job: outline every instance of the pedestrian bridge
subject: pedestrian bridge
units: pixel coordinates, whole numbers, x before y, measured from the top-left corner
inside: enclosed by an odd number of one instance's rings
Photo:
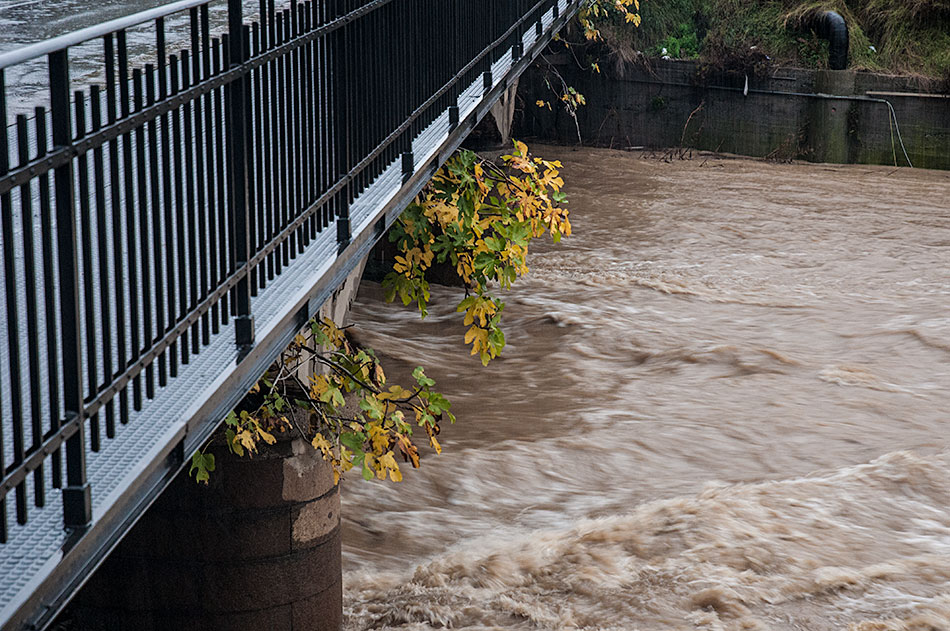
[[[0,307],[0,628],[12,629],[45,627],[294,336],[363,258],[411,199],[578,8],[581,0],[294,0],[255,2],[183,0],[0,55],[0,245],[2,256]],[[24,110],[23,80],[40,76]]]

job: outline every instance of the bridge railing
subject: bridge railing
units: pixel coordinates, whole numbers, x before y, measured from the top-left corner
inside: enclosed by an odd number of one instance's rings
[[[0,244],[3,256],[0,328],[0,542],[6,544],[12,523],[27,524],[32,506],[44,507],[50,488],[62,488],[63,526],[80,533],[92,520],[91,492],[86,472],[87,450],[97,451],[228,326],[242,351],[254,346],[253,300],[324,232],[331,229],[340,250],[351,240],[350,206],[360,193],[396,162],[411,172],[413,139],[447,110],[452,125],[458,122],[458,97],[481,76],[489,89],[492,66],[503,50],[517,57],[527,29],[541,29],[542,15],[558,8],[554,0],[262,0],[246,7],[239,1],[184,0],[0,55]],[[19,86],[6,83],[39,63],[45,66],[33,113],[10,114]],[[81,50],[87,86],[69,78]]]

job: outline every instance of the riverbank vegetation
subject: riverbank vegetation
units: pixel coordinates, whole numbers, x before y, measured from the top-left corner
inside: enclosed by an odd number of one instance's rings
[[[888,73],[917,75],[950,81],[950,0],[644,0],[638,9],[643,23],[636,27],[616,15],[607,15],[597,24],[606,50],[600,55],[620,65],[651,57],[694,59],[713,65],[721,63],[723,55],[755,51],[773,63],[808,68],[821,68],[827,65],[827,43],[809,28],[810,20],[817,12],[832,10],[841,14],[848,24],[850,33],[850,67]],[[603,60],[588,60],[603,67]]]

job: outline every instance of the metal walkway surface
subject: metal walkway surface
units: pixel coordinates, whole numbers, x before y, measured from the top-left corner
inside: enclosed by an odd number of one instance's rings
[[[376,0],[335,14],[295,0],[281,13],[265,1],[261,5],[262,24],[231,23],[232,42],[207,33],[207,2],[185,0],[23,53],[0,56],[0,102],[4,93],[3,68],[46,54],[55,83],[60,52],[80,41],[103,38],[107,63],[121,62],[125,29],[146,22],[161,29],[165,15],[186,10],[195,23],[193,62],[202,54],[191,81],[176,75],[190,67],[186,54],[157,57],[166,72],[107,70],[107,90],[72,93],[51,84],[50,122],[49,149],[41,127],[26,136],[16,125],[0,141],[0,205],[5,216],[0,235],[4,256],[0,333],[0,530],[0,628],[42,628],[47,625],[287,344],[339,285],[488,110],[576,11],[580,0],[509,1],[481,43],[456,44],[449,63],[411,93],[393,98],[397,106],[382,105],[360,81],[367,76],[382,80],[387,68],[354,70],[354,46],[399,33],[388,20],[404,10],[426,9],[424,0]],[[484,3],[454,1],[438,26],[484,11]],[[207,120],[205,146],[176,145],[176,135]],[[225,129],[236,120],[228,110],[239,97],[246,103],[243,141]],[[267,124],[299,123],[303,129],[295,142],[276,137]],[[25,214],[32,215],[35,253],[24,253]],[[172,152],[158,158],[149,151],[149,134]],[[84,114],[94,98],[116,111]],[[369,131],[346,128],[365,124],[366,117],[385,118]],[[294,182],[294,168],[314,175],[313,181]],[[244,56],[233,44],[233,33],[244,32]],[[75,111],[65,131],[55,118]],[[207,212],[188,210],[202,199],[211,206]],[[192,247],[203,242],[208,251],[192,257]],[[235,187],[234,176],[242,173],[249,185]],[[248,158],[234,170],[235,152]],[[219,260],[211,246],[231,251]],[[176,181],[190,167],[196,176]],[[461,20],[454,28],[473,30]],[[16,141],[29,147],[17,154]],[[118,334],[133,327],[139,335]]]

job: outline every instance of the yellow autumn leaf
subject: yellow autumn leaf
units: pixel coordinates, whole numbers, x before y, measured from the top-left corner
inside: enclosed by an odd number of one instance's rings
[[[401,472],[392,451],[389,451],[377,459],[380,466],[380,470],[383,471],[383,477],[385,477],[385,472],[388,471],[391,481],[398,482],[403,479]]]
[[[240,443],[245,448],[252,451],[256,450],[256,442],[252,433],[248,429],[243,429],[236,434],[235,441]]]
[[[260,428],[257,429],[258,434],[267,444],[272,445],[276,443],[276,440],[274,436],[266,431]]]
[[[314,437],[311,443],[314,449],[318,450],[326,454],[332,452],[332,447],[326,439],[321,433],[317,433]]]
[[[367,425],[367,431],[371,442],[372,448],[375,453],[381,453],[388,449],[390,441],[389,431],[385,429],[377,422],[372,422]]]

